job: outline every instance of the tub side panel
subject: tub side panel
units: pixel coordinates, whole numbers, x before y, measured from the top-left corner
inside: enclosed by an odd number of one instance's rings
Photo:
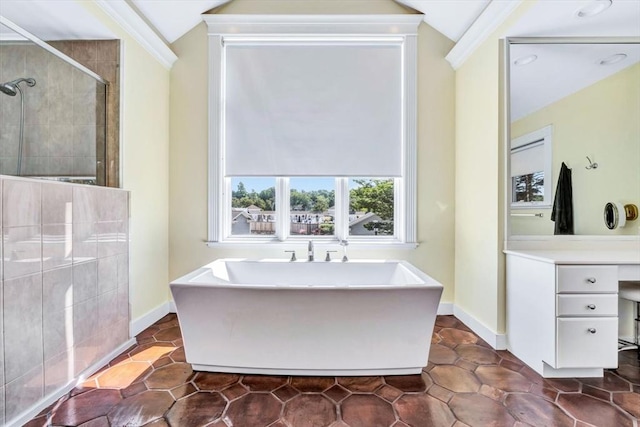
[[[172,287],[184,339],[187,361],[193,364],[240,368],[246,372],[256,372],[261,369],[290,370],[367,370],[407,368],[421,368],[427,364],[430,342],[442,288],[383,290],[310,290],[215,288],[190,287],[182,285]]]

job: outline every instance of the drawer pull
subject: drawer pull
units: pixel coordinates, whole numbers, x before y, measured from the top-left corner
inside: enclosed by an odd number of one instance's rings
[[[591,304],[587,305],[587,308],[591,310],[595,310],[596,309],[596,305],[594,304]]]
[[[593,284],[597,283],[596,282],[596,278],[594,277],[590,277],[586,279],[587,282]]]
[[[595,334],[596,333],[596,329],[594,328],[588,328],[587,331],[592,334]]]

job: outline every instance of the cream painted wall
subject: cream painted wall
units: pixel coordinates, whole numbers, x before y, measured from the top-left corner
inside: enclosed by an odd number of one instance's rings
[[[204,264],[221,257],[281,258],[286,256],[282,251],[286,249],[305,249],[306,245],[249,249],[234,247],[208,248],[205,243],[207,236],[207,43],[206,26],[202,23],[173,44],[172,48],[179,58],[171,72],[170,214],[170,278],[174,279]],[[454,45],[451,41],[425,24],[419,27],[418,136],[418,239],[422,244],[415,250],[364,251],[349,247],[349,253],[352,258],[392,258],[408,260],[443,284],[445,288],[442,301],[453,302],[454,289],[454,72],[444,57]],[[262,3],[268,3],[268,13],[337,13],[399,13],[406,13],[406,9],[391,1],[316,2],[236,0],[220,10],[225,13],[258,13],[264,11]]]
[[[455,186],[455,305],[496,334],[501,334],[505,332],[504,271],[504,257],[502,253],[504,216],[503,209],[503,180],[504,170],[500,129],[500,56],[499,39],[504,33],[536,1],[528,1],[521,4],[507,19],[473,54],[456,72],[456,109],[455,124],[456,134],[455,163],[456,167]]]
[[[122,188],[131,191],[130,218],[130,300],[132,321],[167,302],[169,296],[168,287],[168,243],[169,149],[169,70],[165,68],[94,3],[79,1],[122,41],[123,53],[121,61],[123,72],[121,89],[122,95],[121,150]]]
[[[640,233],[640,221],[629,222],[625,228],[609,230],[605,227],[603,219],[603,208],[606,202],[640,203],[640,62],[529,115],[513,123],[511,130],[513,138],[532,132],[549,124],[553,124],[553,191],[554,195],[561,163],[565,162],[572,171],[575,234],[636,235]],[[545,214],[543,218],[511,218],[511,233],[517,235],[553,234],[554,224],[550,219],[551,209],[534,209]],[[600,165],[596,170],[585,170],[587,156]],[[524,213],[530,210],[517,210]]]

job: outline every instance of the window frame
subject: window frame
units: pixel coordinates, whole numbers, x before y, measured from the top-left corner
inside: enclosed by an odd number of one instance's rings
[[[513,185],[513,178],[509,170],[510,200],[510,208],[517,209],[544,208],[551,208],[553,197],[551,193],[552,189],[553,176],[552,163],[552,143],[553,125],[549,125],[511,140],[509,154],[509,165],[511,165],[511,157],[515,150],[530,145],[538,143],[543,144],[544,160],[544,166],[543,170],[544,176],[544,195],[542,201],[522,202],[514,202],[515,194],[515,189]]]
[[[241,244],[288,243],[308,240],[334,242],[346,239],[351,243],[378,246],[396,244],[417,246],[417,29],[422,19],[422,15],[380,15],[370,16],[336,15],[208,15],[204,17],[208,27],[209,51],[209,65],[208,210],[208,245],[213,246],[221,244]],[[256,40],[275,36],[292,37],[303,35],[308,37],[342,36],[346,38],[365,37],[384,41],[386,37],[402,37],[402,80],[403,118],[401,147],[403,151],[402,176],[394,179],[394,236],[349,236],[348,224],[349,202],[348,177],[336,177],[335,211],[335,236],[289,236],[289,181],[287,177],[276,177],[276,236],[231,236],[231,179],[225,176],[224,167],[224,36],[238,37],[243,35]]]

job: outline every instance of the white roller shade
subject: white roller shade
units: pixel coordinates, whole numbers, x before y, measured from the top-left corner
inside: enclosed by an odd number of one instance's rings
[[[523,147],[512,149],[511,154],[511,176],[513,177],[531,174],[535,172],[545,171],[544,141],[540,141]]]
[[[348,176],[393,177],[402,175],[402,42],[373,44],[351,41],[330,44],[285,42],[252,44],[240,43],[225,43],[224,106],[225,176]]]

